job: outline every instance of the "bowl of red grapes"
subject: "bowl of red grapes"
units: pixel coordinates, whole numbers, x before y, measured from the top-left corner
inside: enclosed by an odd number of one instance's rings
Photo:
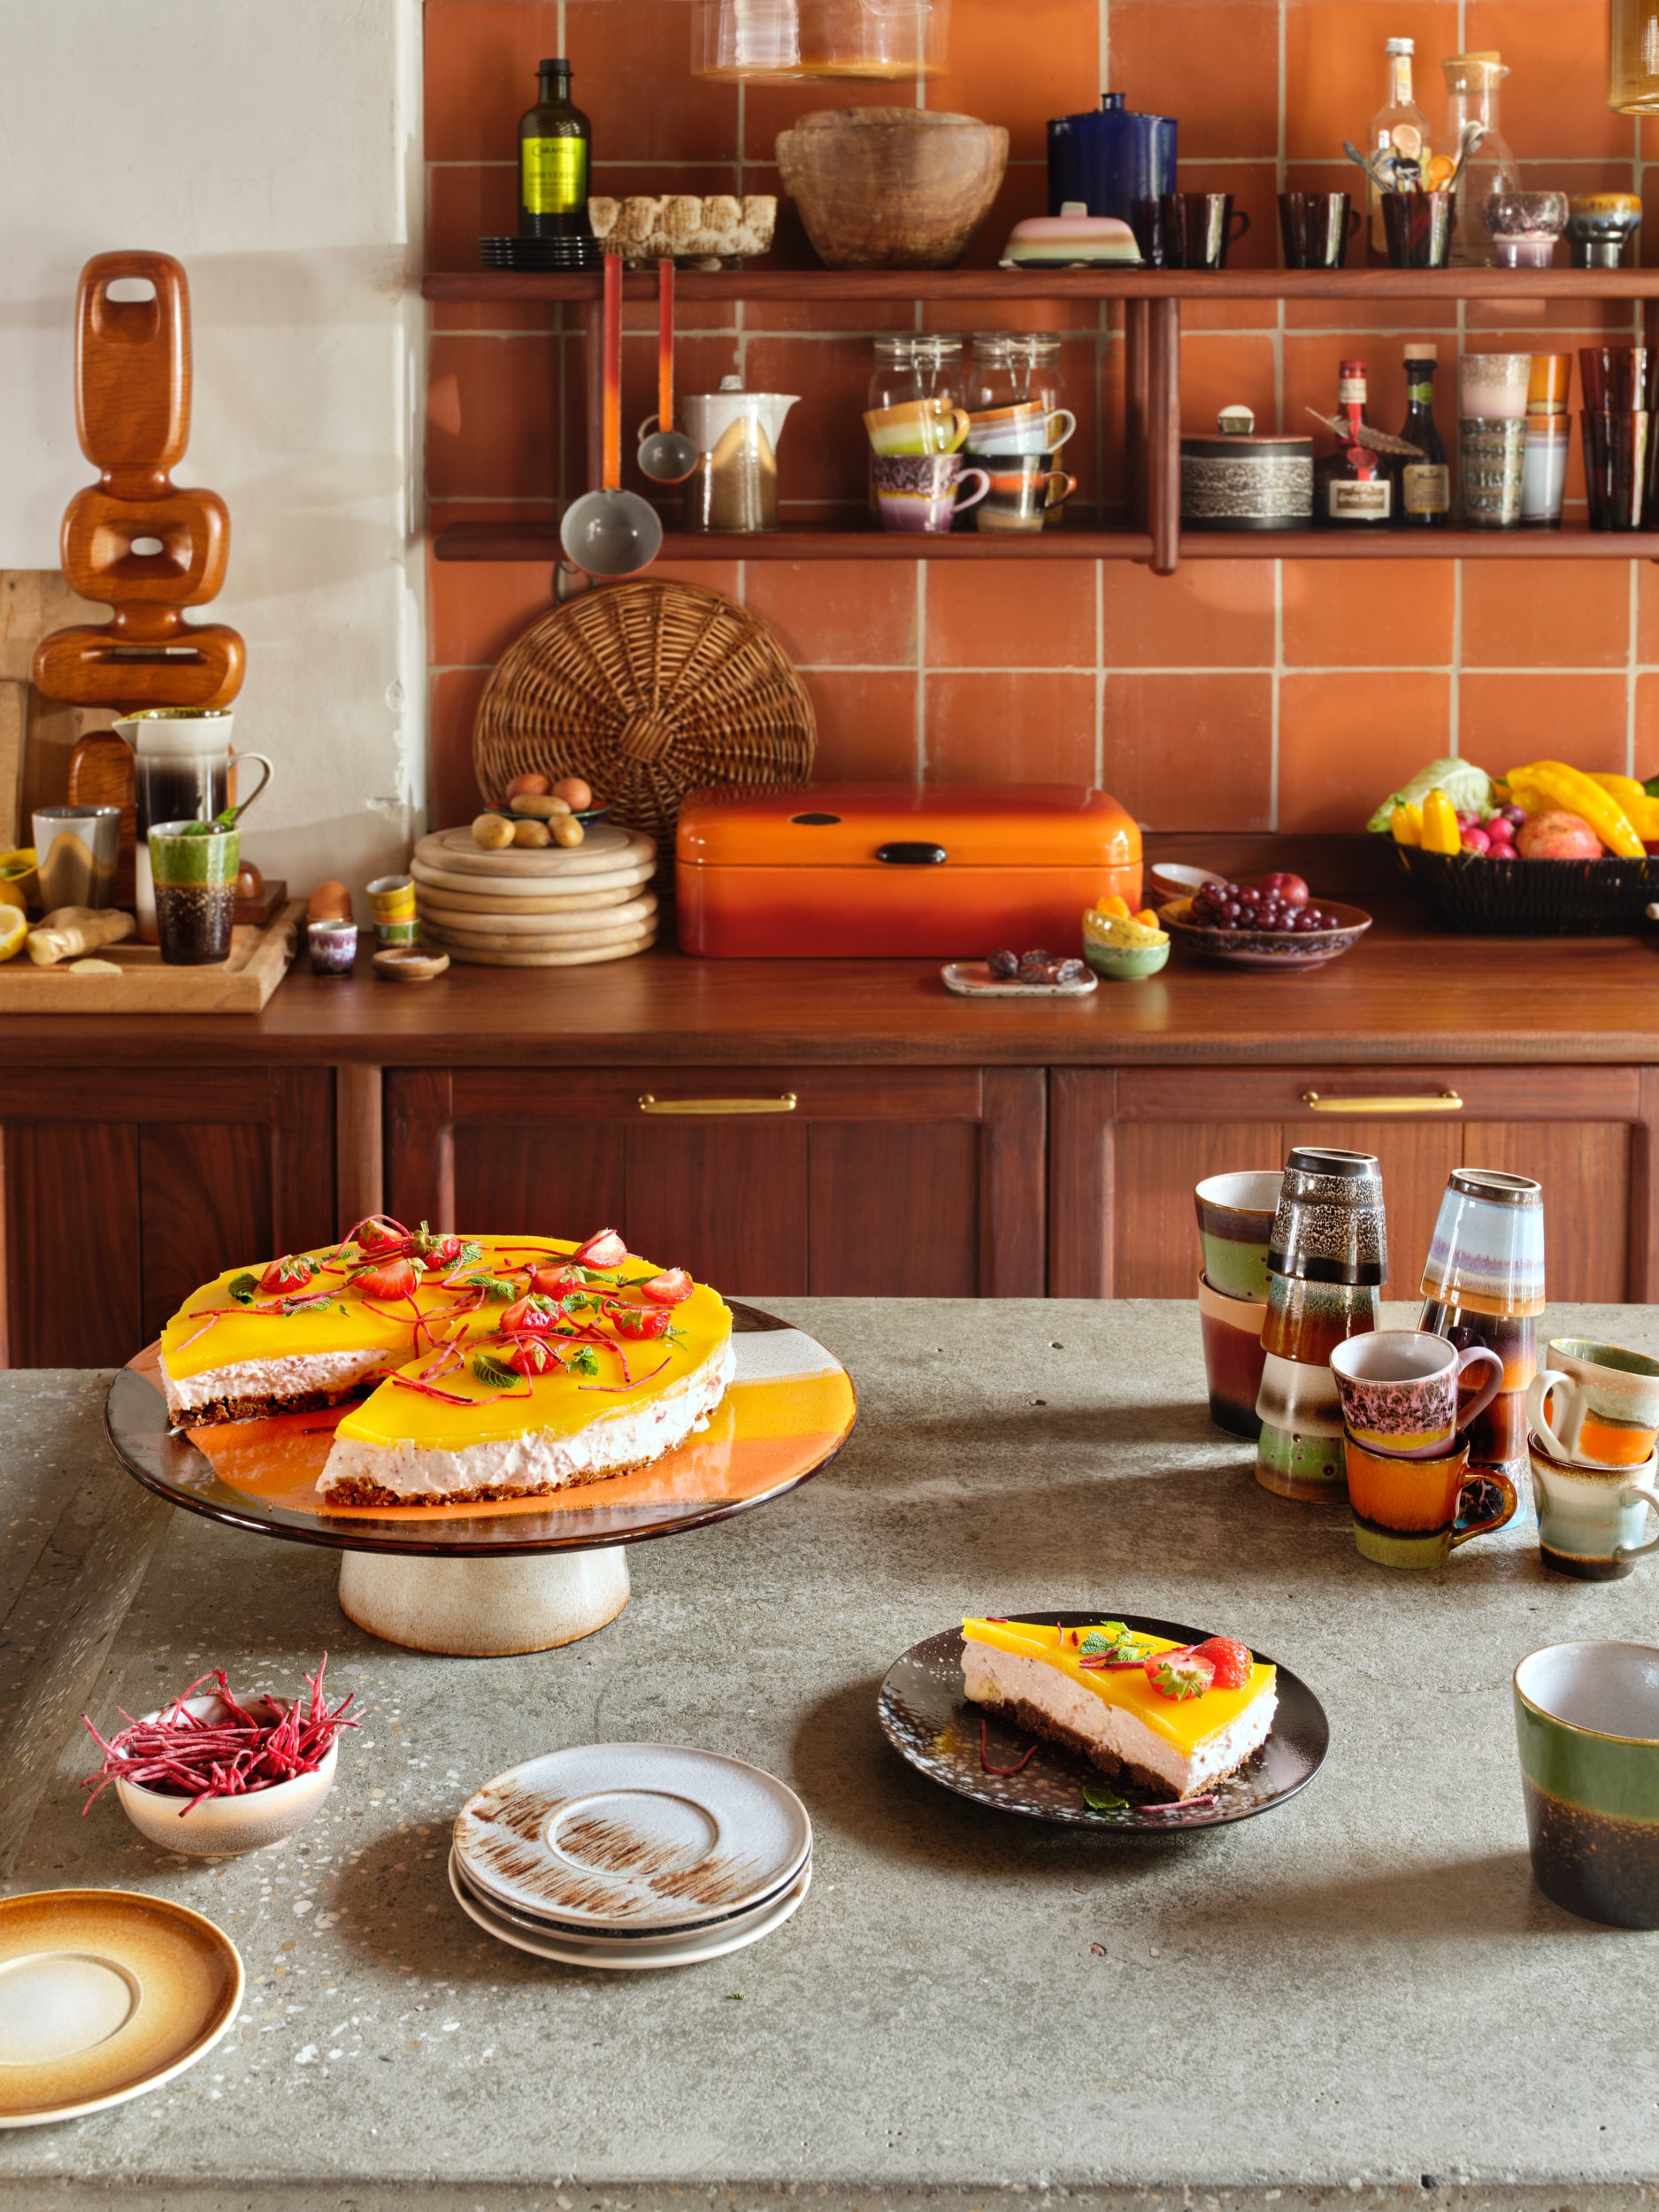
[[[1204,883],[1190,896],[1158,910],[1161,922],[1175,939],[1208,957],[1235,965],[1301,972],[1324,964],[1347,952],[1371,925],[1371,916],[1356,907],[1328,901],[1314,901],[1303,879],[1279,871],[1251,885],[1216,878]]]

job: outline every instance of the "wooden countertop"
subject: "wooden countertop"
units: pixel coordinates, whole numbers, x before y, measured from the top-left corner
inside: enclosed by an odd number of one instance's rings
[[[38,1064],[378,1064],[394,1066],[920,1064],[1397,1064],[1659,1063],[1659,940],[1463,939],[1433,929],[1400,887],[1380,841],[1187,837],[1148,837],[1148,854],[1246,872],[1298,864],[1319,894],[1365,904],[1377,924],[1353,952],[1323,970],[1294,977],[1227,970],[1175,951],[1163,976],[1146,984],[1102,984],[1087,1001],[971,1002],[945,992],[935,961],[695,961],[667,949],[612,965],[566,972],[459,969],[425,987],[379,983],[363,963],[353,979],[318,979],[296,968],[260,1015],[242,1018],[9,1018],[4,1027],[7,1057]]]

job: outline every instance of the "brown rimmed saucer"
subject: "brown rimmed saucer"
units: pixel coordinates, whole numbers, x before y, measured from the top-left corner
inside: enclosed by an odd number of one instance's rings
[[[1278,1669],[1278,1709],[1267,1743],[1244,1770],[1216,1786],[1213,1802],[1164,1812],[1147,1809],[1164,1799],[1102,1773],[1086,1759],[1038,1739],[969,1701],[964,1693],[962,1632],[953,1627],[916,1644],[889,1669],[878,1697],[878,1718],[890,1743],[912,1767],[956,1793],[995,1809],[1054,1822],[1117,1832],[1161,1833],[1231,1824],[1280,1806],[1302,1790],[1320,1770],[1329,1748],[1329,1721],[1317,1698],[1301,1678],[1261,1650],[1254,1657]],[[1131,1614],[1048,1610],[1007,1618],[1068,1628],[1092,1628],[1106,1618],[1121,1621],[1132,1632],[1190,1645],[1215,1632]],[[981,1719],[992,1763],[1011,1767],[1036,1740],[1036,1754],[1017,1776],[992,1776],[981,1767]],[[1127,1801],[1123,1809],[1093,1810],[1084,1801],[1084,1789]]]
[[[160,2086],[199,2060],[230,2029],[245,1985],[242,1961],[227,1936],[204,1916],[164,1898],[123,1890],[63,1889],[19,1894],[0,1901],[0,2129],[44,2124],[104,2109]]]

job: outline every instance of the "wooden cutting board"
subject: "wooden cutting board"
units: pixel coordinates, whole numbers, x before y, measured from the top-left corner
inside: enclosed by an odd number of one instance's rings
[[[427,888],[466,892],[503,906],[516,906],[522,898],[541,896],[554,887],[566,895],[560,879],[467,875],[434,867],[418,858],[411,864],[419,898]],[[620,891],[631,896],[653,878],[655,868],[644,864],[603,874],[564,880],[572,897],[587,898],[598,892]]]
[[[304,902],[292,900],[266,928],[235,928],[230,960],[219,966],[171,966],[162,963],[159,949],[130,941],[101,949],[95,956],[112,963],[119,973],[75,973],[69,965],[40,969],[22,951],[0,966],[0,1014],[104,1015],[134,1013],[231,1014],[257,1012],[268,1002],[295,956],[303,926]]]
[[[423,934],[435,928],[449,935],[480,940],[493,935],[553,940],[581,935],[600,930],[632,933],[657,912],[657,896],[649,894],[621,905],[564,914],[526,913],[515,910],[492,915],[451,911],[423,901],[419,912]]]
[[[655,931],[652,927],[636,938],[613,946],[578,951],[507,952],[451,946],[448,949],[452,963],[507,967],[540,968],[571,967],[631,957],[649,949],[655,941]]]

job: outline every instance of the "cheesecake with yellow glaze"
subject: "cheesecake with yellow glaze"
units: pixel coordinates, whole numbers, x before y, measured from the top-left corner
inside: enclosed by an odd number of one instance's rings
[[[454,1503],[544,1493],[641,1468],[707,1424],[733,1374],[732,1316],[716,1292],[630,1254],[611,1231],[580,1245],[552,1238],[435,1235],[380,1217],[360,1224],[337,1245],[221,1274],[193,1294],[161,1333],[159,1371],[173,1427],[181,1429],[361,1403],[339,1426],[318,1487],[326,1502],[354,1504]]]
[[[672,1310],[672,1333],[641,1340],[626,1333],[632,1315],[657,1317],[641,1286],[659,1271],[633,1258],[619,1270],[599,1307],[572,1316],[576,1328],[531,1333],[544,1348],[540,1371],[520,1372],[510,1363],[525,1342],[525,1333],[501,1334],[499,1311],[470,1317],[446,1359],[424,1351],[403,1365],[341,1421],[318,1487],[326,1503],[355,1505],[456,1504],[543,1494],[636,1471],[673,1449],[706,1424],[724,1396],[733,1371],[731,1313],[715,1291],[698,1284]]]
[[[1277,1703],[1276,1670],[1251,1660],[1246,1681],[1233,1688],[1215,1681],[1195,1694],[1172,1698],[1153,1685],[1144,1664],[1111,1665],[1101,1655],[1131,1647],[1115,1640],[1119,1624],[1104,1623],[1094,1632],[1011,1620],[972,1618],[963,1621],[964,1680],[967,1698],[1030,1731],[1081,1754],[1104,1770],[1178,1800],[1202,1794],[1247,1763],[1268,1739]],[[1184,1655],[1186,1648],[1164,1639],[1136,1633],[1132,1647],[1156,1663],[1161,1655]]]

